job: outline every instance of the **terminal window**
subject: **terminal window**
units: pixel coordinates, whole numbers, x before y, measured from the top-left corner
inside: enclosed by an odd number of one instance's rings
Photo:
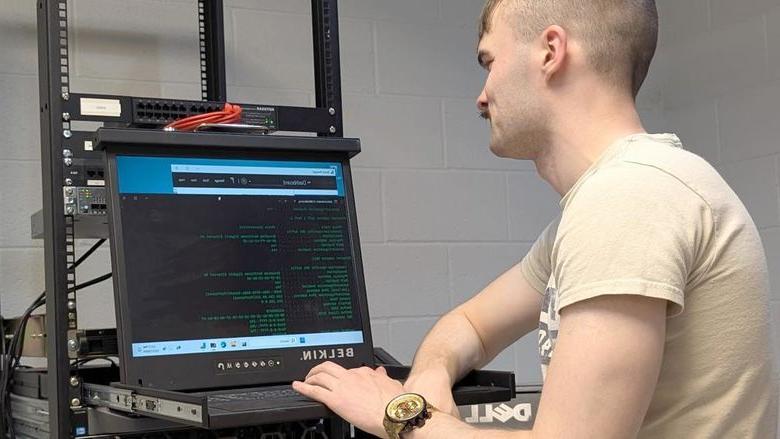
[[[339,162],[299,162],[128,156],[117,157],[117,171],[128,308],[133,316],[131,330],[134,355],[168,355],[203,353],[235,349],[253,349],[362,342],[362,326],[357,302],[356,281],[343,170]]]

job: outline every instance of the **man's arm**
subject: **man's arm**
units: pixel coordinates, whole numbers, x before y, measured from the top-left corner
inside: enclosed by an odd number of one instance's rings
[[[563,438],[575,439],[596,437],[606,439],[636,437],[652,398],[662,362],[666,323],[666,301],[639,296],[617,295],[597,297],[573,304],[562,310],[560,330],[554,356],[550,365],[533,431],[491,431],[475,428],[443,413],[433,416],[423,428],[413,431],[409,439],[468,438],[493,438],[532,439]]]
[[[557,345],[548,372],[533,431],[491,431],[474,428],[446,413],[435,413],[423,427],[404,435],[405,439],[495,438],[530,439],[583,439],[587,438],[620,439],[635,437],[641,425],[653,394],[660,369],[665,337],[667,301],[635,295],[598,296],[563,308]],[[357,427],[380,437],[385,437],[382,420],[386,403],[403,390],[399,382],[389,379],[384,370],[364,368],[348,370],[333,363],[324,363],[313,368],[304,382],[293,382],[294,388],[303,394],[326,404],[337,414]]]
[[[518,263],[499,277],[474,297],[447,314],[439,320],[424,339],[415,356],[411,373],[405,384],[405,390],[420,393],[444,411],[456,413],[451,394],[451,386],[470,370],[484,366],[500,352],[516,340],[537,327],[543,297],[527,282]]]

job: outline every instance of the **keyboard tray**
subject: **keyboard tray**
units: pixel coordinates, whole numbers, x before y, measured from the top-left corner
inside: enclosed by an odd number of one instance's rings
[[[210,429],[242,427],[335,417],[333,413],[324,405],[299,395],[292,395],[288,398],[265,398],[257,395],[269,391],[288,392],[292,390],[289,385],[196,392],[167,391],[117,383],[110,386],[86,384],[84,399],[89,405],[106,407],[125,412],[178,422],[182,424]],[[456,384],[452,391],[456,404],[463,405],[508,401],[515,397],[515,386],[514,373],[494,371],[473,371]],[[390,364],[380,363],[392,378],[402,380],[408,375],[410,368],[394,361]],[[378,360],[386,360],[381,356],[377,355]]]

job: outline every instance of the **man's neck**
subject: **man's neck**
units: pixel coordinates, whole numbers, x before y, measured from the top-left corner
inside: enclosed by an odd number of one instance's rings
[[[563,197],[574,185],[577,181],[611,144],[620,139],[633,134],[645,132],[634,104],[633,100],[601,95],[589,100],[578,100],[583,104],[579,107],[570,107],[556,118],[551,136],[551,141],[542,154],[534,161],[539,175],[546,181]]]

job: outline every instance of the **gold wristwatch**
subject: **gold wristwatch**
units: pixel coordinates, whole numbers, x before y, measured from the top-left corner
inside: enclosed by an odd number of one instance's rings
[[[437,410],[427,402],[422,395],[414,393],[406,393],[398,396],[389,402],[386,408],[383,424],[386,432],[391,439],[400,439],[400,434],[408,432],[416,428],[422,427],[427,419],[430,419],[432,412]]]

